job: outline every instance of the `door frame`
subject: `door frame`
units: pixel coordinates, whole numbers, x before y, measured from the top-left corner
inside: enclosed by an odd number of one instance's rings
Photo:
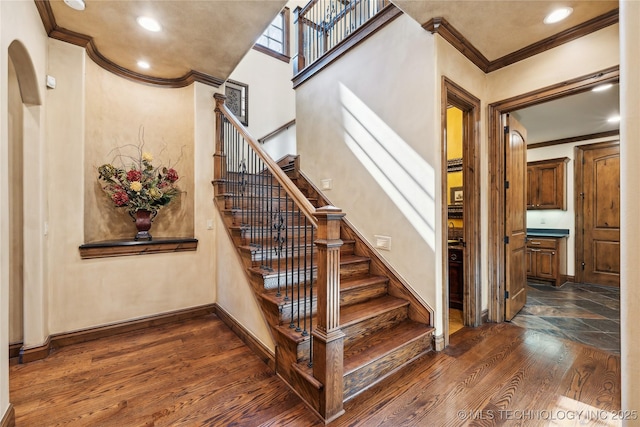
[[[618,82],[620,77],[619,65],[610,68],[546,87],[490,104],[488,120],[489,170],[488,243],[488,252],[489,307],[488,320],[494,322],[503,322],[505,311],[505,245],[504,240],[506,196],[504,187],[505,159],[505,143],[502,119],[502,115],[520,109],[589,90],[600,84]]]
[[[581,145],[575,147],[574,176],[574,196],[575,218],[575,226],[576,230],[583,228],[584,217],[579,214],[577,207],[583,203],[580,195],[583,191],[584,167],[583,162],[585,151],[612,147],[620,145],[620,139],[616,140],[604,141],[596,143]],[[575,238],[575,249],[574,254],[575,258],[574,277],[576,282],[580,283],[584,283],[584,273],[579,263],[583,262],[584,246],[584,238],[583,233],[576,233]]]
[[[445,76],[442,76],[441,89],[441,157],[442,207],[441,220],[443,237],[448,235],[447,174],[447,106],[452,105],[463,111],[463,192],[464,196],[463,211],[463,239],[466,245],[463,257],[463,320],[465,326],[478,326],[482,323],[480,267],[481,254],[480,239],[481,226],[480,219],[481,184],[480,179],[480,158],[481,146],[480,133],[481,123],[480,119],[481,103],[479,99]],[[448,279],[449,267],[447,239],[442,238],[442,263],[443,267],[442,286],[444,322],[443,334],[445,347],[449,342],[449,300]]]

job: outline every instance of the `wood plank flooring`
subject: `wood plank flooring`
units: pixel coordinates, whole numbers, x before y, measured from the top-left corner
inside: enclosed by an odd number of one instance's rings
[[[17,427],[62,426],[322,426],[295,394],[213,314],[197,319],[138,331],[62,348],[44,360],[10,367],[10,399],[15,407]],[[431,353],[419,359],[407,369],[362,393],[345,404],[346,414],[330,425],[345,426],[571,425],[620,425],[614,418],[620,408],[620,356],[536,331],[506,323],[485,325],[476,329],[465,328],[451,337],[451,346],[441,353]]]

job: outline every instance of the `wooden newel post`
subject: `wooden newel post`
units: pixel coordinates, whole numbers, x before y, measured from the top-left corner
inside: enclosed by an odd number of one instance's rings
[[[222,94],[218,93],[214,94],[215,104],[215,141],[214,164],[214,183],[216,190],[216,195],[225,191],[224,186],[221,180],[226,176],[226,157],[224,151],[224,147],[223,143],[224,139],[224,117],[222,111],[222,107],[226,101],[226,96]]]
[[[321,394],[319,411],[326,423],[344,414],[343,403],[343,341],[345,336],[340,327],[340,248],[343,243],[340,239],[340,225],[344,214],[340,209],[333,206],[326,206],[316,210],[315,216],[318,222],[317,239],[315,243],[318,252],[317,267],[317,326],[313,331],[313,376],[324,385]]]

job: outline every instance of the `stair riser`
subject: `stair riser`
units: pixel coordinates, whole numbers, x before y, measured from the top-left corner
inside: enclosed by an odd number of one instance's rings
[[[387,291],[387,283],[377,283],[365,287],[349,290],[341,290],[340,301],[342,307],[366,301],[370,299],[386,295]]]
[[[408,310],[407,306],[403,306],[385,312],[369,318],[356,324],[347,326],[342,328],[342,332],[346,335],[344,340],[345,352],[348,350],[348,347],[362,337],[374,334],[379,331],[390,327],[408,318]]]
[[[274,229],[274,225],[279,223],[290,228],[299,226],[300,225],[305,226],[309,225],[307,218],[302,214],[298,215],[298,212],[283,212],[271,214],[263,210],[262,211],[252,209],[227,211],[224,214],[231,219],[231,224],[236,225],[249,224],[250,222],[253,226],[260,227],[264,227],[270,230]]]
[[[340,274],[341,280],[348,278],[357,276],[361,276],[369,272],[369,261],[364,261],[363,261],[341,265]]]
[[[286,286],[302,286],[303,283],[307,283],[308,287],[310,282],[312,282],[315,290],[316,284],[317,270],[302,269],[299,271],[297,269],[286,272],[281,270],[280,275],[274,273],[267,276],[262,276],[262,281],[263,289],[278,289],[279,286],[283,293]],[[282,266],[284,269],[284,264]]]
[[[261,198],[257,199],[226,194],[218,197],[223,198],[225,202],[224,207],[226,209],[236,209],[259,210],[268,212],[272,212],[280,210],[283,211],[297,211],[294,203],[291,198],[282,197],[278,198],[277,197],[271,198]]]
[[[383,379],[390,374],[406,365],[422,354],[431,350],[431,334],[429,333],[421,337],[406,344],[402,347],[373,362],[345,375],[344,380],[344,399],[346,400],[353,397],[365,389],[370,387]]]
[[[341,246],[340,251],[341,255],[353,255],[354,253],[354,248],[355,246],[353,242],[348,242],[350,243],[345,243]]]
[[[215,183],[216,194],[222,194],[227,193],[239,195],[250,195],[262,197],[269,195],[272,196],[283,196],[287,193],[283,188],[274,184],[269,185],[268,183],[264,184],[247,183],[243,188],[238,182],[226,182],[224,180]]]
[[[275,248],[268,248],[253,250],[249,252],[248,248],[244,247],[241,250],[242,257],[248,261],[253,263],[253,267],[260,264],[277,265],[278,260],[279,258],[283,269],[287,258],[290,262],[291,258],[295,258],[295,263],[297,264],[297,258],[301,259],[301,265],[305,265],[304,257],[306,256],[307,260],[309,263],[313,252],[314,259],[317,255],[315,249],[312,247],[302,247],[294,248],[294,252],[291,252],[291,248],[287,247],[282,249],[282,252]]]
[[[240,246],[246,246],[251,245],[272,247],[276,241],[277,234],[272,233],[270,229],[254,229],[253,232],[247,228],[241,228],[236,226],[231,228],[232,239]],[[281,240],[283,248],[286,247],[290,249],[292,241],[294,247],[299,244],[305,245],[305,229],[293,228],[286,233],[286,236],[283,232],[279,238],[286,240]],[[309,245],[313,243],[311,236],[311,232],[308,228],[306,231],[306,244]]]

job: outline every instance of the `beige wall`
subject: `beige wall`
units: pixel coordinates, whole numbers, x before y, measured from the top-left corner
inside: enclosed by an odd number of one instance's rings
[[[436,248],[439,205],[437,188],[440,158],[439,127],[434,127],[435,106],[437,96],[432,58],[434,50],[433,38],[408,16],[402,15],[354,49],[342,60],[338,60],[296,89],[297,144],[303,171],[317,184],[322,179],[333,179],[333,189],[324,193],[328,199],[346,213],[346,218],[372,243],[375,235],[392,236],[391,250],[380,252],[420,296],[432,307],[436,307]],[[385,175],[390,173],[395,182],[389,182]],[[357,122],[363,123],[367,130],[360,127]]]
[[[23,234],[23,148],[23,123],[24,119],[22,98],[13,61],[9,57],[8,102],[9,177],[10,233],[10,249],[9,256],[10,260],[9,283],[9,344],[21,343],[23,339],[23,266],[24,262],[23,253],[24,249]]]
[[[480,131],[481,135],[481,210],[482,214],[481,239],[482,261],[481,265],[482,305],[483,310],[488,308],[488,248],[487,244],[489,211],[488,206],[489,195],[488,190],[488,126],[486,114],[487,106],[491,103],[499,101],[617,65],[619,61],[618,46],[618,25],[613,25],[590,35],[555,48],[487,75],[483,73],[449,44],[440,37],[436,35],[437,59],[438,73],[447,77],[481,99],[482,107]]]
[[[87,260],[80,259],[78,246],[85,242],[86,221],[101,221],[84,215],[94,209],[82,195],[91,194],[78,189],[78,185],[93,186],[96,180],[93,174],[95,157],[90,154],[97,139],[104,138],[103,147],[112,141],[137,135],[139,122],[146,126],[149,139],[164,138],[168,142],[193,147],[196,157],[211,158],[213,148],[211,140],[201,140],[194,137],[196,95],[195,86],[177,90],[146,87],[114,76],[90,63],[83,49],[55,40],[49,40],[49,73],[57,78],[57,88],[48,92],[49,189],[49,272],[50,306],[49,323],[50,333],[56,333],[81,329],[214,302],[215,292],[213,274],[213,232],[207,229],[207,219],[212,217],[211,186],[206,184],[213,175],[211,162],[205,167],[196,168],[191,154],[184,157],[184,171],[192,177],[183,176],[186,182],[200,182],[192,191],[195,222],[188,221],[200,243],[197,252],[188,252]],[[118,104],[120,99],[135,103],[130,94],[144,98],[143,104],[162,106],[145,108],[138,104],[139,111],[114,112],[109,110],[112,104],[90,101],[91,95],[104,96],[104,91],[112,92],[109,96],[117,108],[128,108]],[[182,110],[173,110],[166,103],[177,104]],[[75,194],[75,197],[57,197],[61,194]],[[157,123],[152,113],[158,113]],[[208,134],[205,129],[197,135]],[[206,126],[198,120],[198,126]]]
[[[485,136],[486,128],[486,75],[447,42],[439,36],[434,36],[434,41],[436,48],[435,60],[437,77],[434,83],[436,87],[436,113],[433,123],[434,129],[439,133],[441,125],[440,121],[441,107],[441,78],[446,77],[473,95],[481,100],[480,121],[477,125],[481,139],[480,155],[481,159],[481,168],[479,176],[481,187],[481,212],[487,212],[488,200],[485,194],[488,187],[488,169],[486,140]],[[446,287],[448,282],[442,271],[443,263],[442,254],[439,254],[436,266],[438,270],[437,283],[441,285],[437,287],[439,306],[436,313],[440,313],[438,322],[442,322],[443,310],[443,291]],[[488,295],[486,259],[486,255],[484,255],[480,266],[482,287],[481,292],[481,309],[485,310],[488,306]],[[480,245],[482,254],[487,254],[488,247],[487,243],[488,221],[482,220],[480,230]],[[442,204],[438,206],[445,207],[447,194],[441,196]],[[439,220],[436,232],[441,234],[442,226]],[[440,142],[440,132],[435,139]],[[439,179],[437,188],[441,188]]]
[[[31,67],[37,86],[32,88],[42,98],[44,94],[44,80],[46,65],[46,38],[35,3],[26,1],[0,2],[0,174],[0,247],[0,346],[6,349],[9,341],[8,317],[9,309],[9,233],[8,148],[9,144],[8,81],[8,47],[17,39],[27,55],[21,58],[21,64],[15,68],[21,70],[26,63]],[[25,218],[24,247],[30,250],[31,258],[25,260],[29,272],[24,278],[30,297],[25,299],[25,306],[37,307],[36,312],[25,323],[25,336],[38,338],[44,335],[44,307],[45,297],[43,288],[44,262],[44,239],[43,235],[44,219],[44,196],[42,190],[42,163],[44,155],[44,119],[41,106],[30,105],[23,109],[23,126],[26,144],[24,153],[30,160],[29,173],[34,172],[24,181],[25,191],[25,207],[29,209],[29,213]],[[0,419],[4,414],[9,403],[8,384],[8,353],[3,350],[0,354]]]
[[[154,237],[193,237],[194,229],[193,217],[194,195],[193,173],[194,119],[193,87],[174,89],[164,89],[133,83],[108,72],[89,60],[85,65],[84,103],[85,127],[84,162],[86,166],[84,171],[85,193],[84,216],[85,242],[134,237],[136,233],[135,225],[124,208],[116,208],[101,188],[97,178],[97,168],[104,163],[112,163],[118,167],[130,168],[131,160],[117,155],[137,155],[137,146],[144,144],[143,151],[153,154],[153,166],[175,167],[180,177],[177,184],[182,193],[159,211],[150,231]]]
[[[640,2],[632,1],[620,1],[621,73],[621,125],[620,129],[621,147],[621,281],[621,365],[622,397],[621,408],[627,410],[635,410],[640,407],[640,349],[637,329],[632,326],[640,324],[640,311],[636,308],[640,300],[640,270],[637,265],[640,254],[640,242],[637,237],[640,233],[640,223],[637,218],[637,214],[640,210],[640,199],[637,195],[637,184],[640,180],[640,169],[638,165],[640,154],[640,108],[638,101],[640,97],[640,79],[638,73],[640,66],[640,27],[637,20],[640,15]],[[627,421],[624,425],[637,425],[637,421]]]

